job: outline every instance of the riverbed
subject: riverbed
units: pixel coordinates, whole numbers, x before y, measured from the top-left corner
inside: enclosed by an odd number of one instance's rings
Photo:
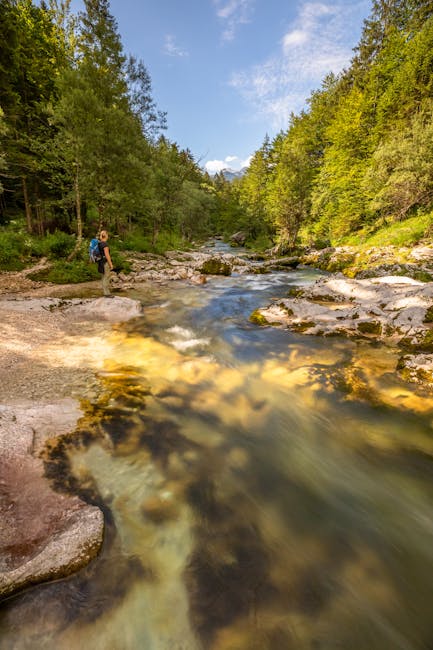
[[[306,270],[212,278],[202,287],[180,282],[131,290],[127,295],[143,302],[144,315],[112,330],[109,355],[99,376],[105,386],[103,398],[87,405],[88,415],[78,427],[76,440],[46,462],[60,489],[74,489],[104,512],[106,528],[102,554],[85,569],[63,581],[37,586],[3,604],[0,613],[0,647],[6,649],[179,650],[428,649],[433,643],[432,611],[433,593],[432,453],[433,399],[400,380],[395,373],[397,354],[392,348],[338,338],[308,337],[281,329],[257,326],[248,320],[250,314],[273,299],[286,296],[289,288],[309,285],[319,274]]]

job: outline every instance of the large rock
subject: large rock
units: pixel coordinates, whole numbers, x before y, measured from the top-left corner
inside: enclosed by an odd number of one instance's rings
[[[92,299],[70,299],[66,300],[58,298],[27,298],[2,301],[2,307],[6,308],[13,311],[19,311],[30,313],[45,311],[62,313],[69,321],[92,320],[96,321],[123,322],[140,315],[142,312],[142,307],[139,301],[123,297],[114,296],[110,298],[103,297]]]
[[[87,564],[98,552],[102,544],[104,523],[102,512],[96,507],[88,505],[77,497],[54,492],[44,477],[44,465],[38,455],[47,437],[55,436],[55,431],[63,433],[74,423],[79,412],[73,399],[51,404],[22,404],[12,407],[0,407],[0,451],[2,462],[0,481],[0,597],[6,597],[30,585],[66,576]]]
[[[401,362],[399,369],[405,378],[416,382],[431,383],[433,376],[433,283],[424,283],[407,277],[393,276],[359,280],[347,278],[340,274],[317,280],[310,288],[294,292],[294,297],[276,301],[267,307],[254,313],[253,320],[261,325],[277,325],[308,334],[329,336],[338,335],[376,339],[394,343],[408,353]]]
[[[99,319],[111,322],[123,322],[139,316],[142,312],[142,307],[139,301],[123,297],[114,296],[110,298],[103,297],[96,299],[77,301],[71,301],[72,304],[65,306],[64,311],[75,319],[81,319],[81,318],[93,320]]]
[[[245,243],[247,238],[247,234],[243,231],[241,231],[234,233],[230,238],[230,242],[232,245],[239,246],[243,246]]]
[[[399,340],[408,337],[415,343],[419,343],[425,333],[430,329],[426,319],[433,302],[433,283],[424,283],[408,278],[398,276],[359,280],[345,278],[342,274],[320,279],[309,288],[302,291],[297,297],[281,300],[260,311],[265,318],[274,322],[280,321],[296,329],[301,327],[309,333],[330,335],[337,333],[345,333],[349,335],[373,335],[378,338]]]
[[[202,273],[206,275],[222,275],[227,276],[231,275],[231,267],[229,263],[223,259],[218,257],[211,257],[204,262],[199,270]]]

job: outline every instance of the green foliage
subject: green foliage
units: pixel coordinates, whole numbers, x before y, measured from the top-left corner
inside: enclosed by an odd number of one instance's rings
[[[432,220],[433,216],[432,214],[414,216],[401,221],[387,223],[373,232],[367,230],[361,231],[344,239],[341,243],[349,245],[363,245],[367,247],[376,246],[402,246],[413,245],[423,239]]]
[[[272,248],[274,242],[270,237],[265,234],[260,234],[256,239],[250,239],[246,241],[245,246],[250,249],[257,252],[263,252]]]
[[[294,242],[298,238],[307,245],[320,246],[362,242],[408,244],[428,235],[424,215],[433,211],[433,13],[428,3],[397,0],[387,3],[374,0],[371,15],[367,21],[352,66],[338,78],[328,77],[320,90],[313,93],[308,101],[309,109],[291,118],[288,130],[253,156],[254,165],[241,182],[239,192],[245,212],[276,231],[281,242]],[[406,223],[409,218],[410,223],[406,238],[406,226],[390,229],[392,222]],[[380,240],[386,223],[385,240]]]
[[[273,163],[271,152],[272,148],[269,138],[266,137],[262,146],[254,155],[252,159],[249,167],[239,186],[239,201],[242,212],[236,228],[233,230],[245,230],[250,238],[255,238],[265,233],[270,234],[273,229],[272,222],[268,214],[266,205],[269,183],[272,175]]]
[[[118,245],[121,250],[127,250],[141,252],[145,253],[150,252],[152,247],[150,238],[142,233],[137,231],[133,231],[124,236],[122,240],[118,242]]]
[[[27,232],[41,236],[56,229],[76,232],[77,240],[102,228],[121,235],[137,227],[151,240],[151,250],[165,249],[172,244],[160,232],[170,232],[170,238],[190,239],[214,232],[212,219],[215,213],[215,197],[206,185],[205,176],[189,152],[158,136],[165,127],[165,115],[158,111],[152,98],[150,77],[143,62],[125,56],[115,20],[111,14],[108,0],[84,0],[84,10],[76,16],[69,14],[69,2],[35,3],[31,0],[0,0],[0,32],[1,54],[0,96],[4,115],[0,111],[0,192],[5,189],[0,206],[0,223],[6,223],[24,210]],[[50,242],[35,244],[37,254],[62,255],[67,251],[66,241],[51,248]]]
[[[274,241],[283,247],[293,247],[298,241],[310,245],[346,242],[410,243],[428,235],[425,219],[433,210],[433,11],[428,0],[374,0],[352,63],[339,77],[329,75],[307,101],[307,109],[290,119],[288,126],[271,141],[267,136],[253,156],[246,176],[229,184],[221,174],[212,179],[200,169],[190,152],[160,135],[165,127],[165,114],[158,111],[153,100],[150,77],[143,62],[125,56],[118,29],[107,0],[84,0],[84,11],[74,17],[67,3],[26,0],[0,0],[1,73],[0,78],[0,223],[7,224],[15,215],[25,219],[27,232],[39,238],[13,239],[9,248],[0,242],[0,265],[17,268],[33,255],[66,258],[75,242],[103,227],[118,235],[124,249],[159,252],[214,234],[228,235],[241,230],[261,249]]]
[[[0,269],[12,271],[24,269],[25,265],[25,260],[28,253],[28,249],[26,246],[26,239],[25,235],[11,231],[2,230],[0,233]]]
[[[51,259],[66,258],[72,251],[75,245],[75,240],[74,236],[68,234],[60,231],[59,230],[42,238],[32,238],[32,254],[38,256],[46,256]]]
[[[126,234],[122,240],[117,243],[119,250],[127,250],[140,252],[161,254],[169,250],[185,249],[189,247],[189,243],[182,238],[177,232],[163,231],[159,233],[155,243],[152,242],[152,237],[136,230]]]
[[[100,278],[96,264],[79,260],[74,262],[59,261],[55,262],[50,268],[46,269],[30,274],[29,277],[34,280],[51,282],[58,284],[81,283],[79,282],[91,281]]]

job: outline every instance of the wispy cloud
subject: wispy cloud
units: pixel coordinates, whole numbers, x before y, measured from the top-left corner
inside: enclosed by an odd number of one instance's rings
[[[249,166],[252,156],[250,156],[246,159],[242,159],[237,156],[231,155],[227,155],[224,160],[211,160],[206,162],[205,167],[206,171],[211,174],[214,174],[228,168],[232,169],[236,171]]]
[[[243,95],[248,102],[249,108],[258,117],[269,119],[273,128],[278,129],[286,127],[291,112],[300,112],[312,90],[319,87],[322,79],[330,72],[337,73],[348,65],[353,55],[353,48],[359,39],[362,19],[368,12],[369,0],[339,0],[332,4],[321,2],[304,2],[300,7],[297,17],[278,44],[278,52],[262,64],[234,73],[229,83]]]
[[[222,37],[223,41],[229,41],[233,40],[238,26],[250,22],[253,9],[254,0],[213,0],[218,18],[220,19],[223,25],[223,30]]]
[[[165,37],[163,50],[166,55],[174,57],[185,57],[189,56],[189,52],[176,44],[174,35],[168,34]]]

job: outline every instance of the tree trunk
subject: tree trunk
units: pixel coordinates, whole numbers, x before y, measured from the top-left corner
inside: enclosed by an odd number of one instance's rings
[[[153,222],[152,242],[152,247],[155,248],[156,243],[159,233],[160,227],[159,220],[155,218]]]
[[[44,219],[43,221],[44,212],[43,207],[40,200],[38,199],[35,206],[36,217],[37,231],[38,235],[42,237],[44,236]]]
[[[74,186],[75,204],[77,227],[77,240],[75,246],[73,250],[70,254],[67,259],[68,262],[72,261],[76,256],[81,247],[83,236],[83,227],[81,211],[81,200],[79,184],[78,166],[77,164],[74,180]]]
[[[23,176],[22,179],[23,195],[25,207],[25,211],[27,228],[28,233],[32,233],[33,229],[32,218],[31,207],[29,202],[27,185],[26,181],[26,177]]]
[[[98,224],[98,232],[100,232],[103,228],[104,222],[103,224],[104,206],[101,202],[98,206],[99,223]]]
[[[81,200],[79,184],[78,171],[78,165],[77,168],[74,180],[75,202],[76,213],[77,225],[77,243],[80,245],[83,237],[83,227],[81,211]]]

